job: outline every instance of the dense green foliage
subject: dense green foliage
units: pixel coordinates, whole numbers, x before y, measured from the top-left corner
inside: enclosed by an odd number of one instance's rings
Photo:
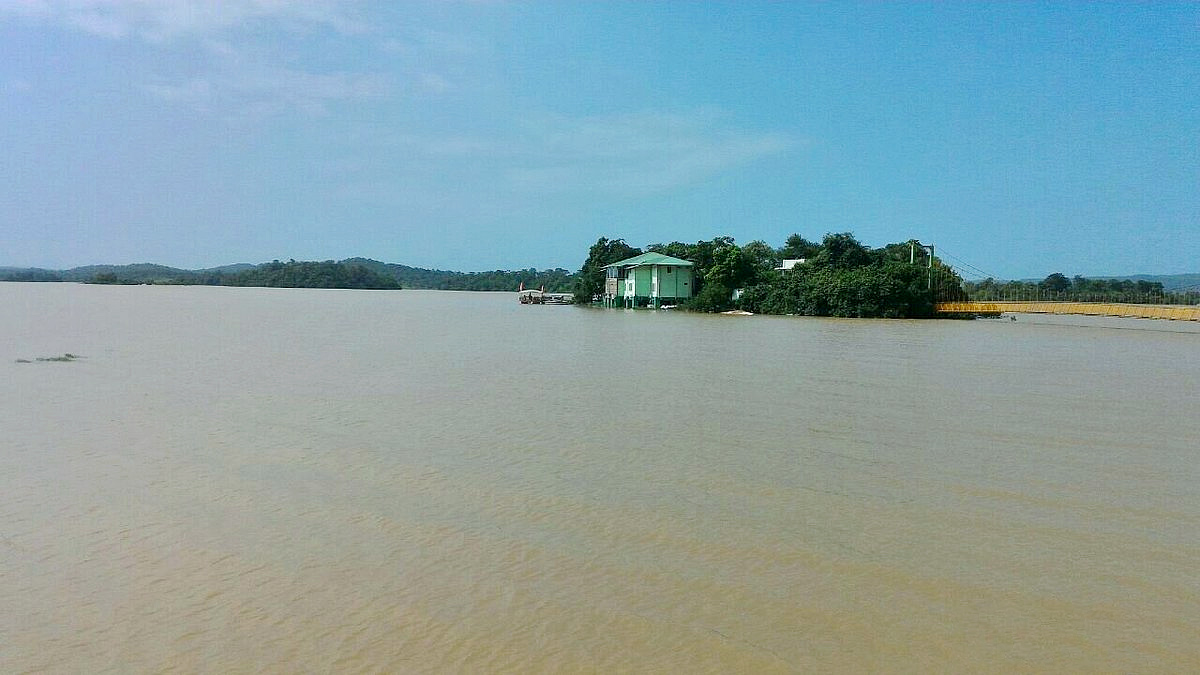
[[[215,280],[221,285],[296,288],[379,289],[400,289],[400,285],[395,279],[370,270],[364,266],[331,261],[317,262],[298,262],[293,260],[288,262],[273,261],[245,271],[224,275],[218,274]]]
[[[893,261],[872,261],[850,267],[839,267],[815,261],[780,274],[777,280],[752,286],[745,290],[738,306],[755,313],[847,317],[920,318],[933,316],[933,297],[927,286],[927,270],[915,265]]]
[[[546,291],[556,293],[571,292],[574,282],[574,275],[567,270],[559,268],[539,271],[533,268],[521,270],[499,270],[479,272],[460,272],[425,269],[361,258],[352,258],[342,262],[362,265],[378,273],[393,277],[406,288],[421,289],[485,291],[516,291],[522,283],[527,288],[538,288],[544,286]]]
[[[647,249],[693,262],[697,293],[685,306],[692,311],[715,312],[737,308],[757,313],[850,317],[932,317],[934,295],[961,297],[961,279],[935,257],[930,268],[928,254],[918,244],[906,242],[873,250],[863,245],[848,233],[827,234],[819,245],[794,234],[778,250],[759,240],[739,247],[730,236],[688,244],[677,242],[649,245]],[[611,242],[603,238],[591,249],[581,280],[602,261],[606,264],[636,254],[607,256]],[[777,270],[782,259],[807,259],[790,270]],[[602,290],[602,278],[584,288],[594,294]]]
[[[112,272],[98,272],[86,283],[101,284],[132,284],[137,282],[127,279],[122,279]]]
[[[806,259],[814,257],[821,247],[820,244],[809,241],[798,234],[792,234],[786,240],[784,245],[779,251],[780,257],[784,259]]]
[[[986,301],[993,300],[1010,300],[1104,302],[1150,304],[1200,304],[1200,290],[1185,287],[1172,291],[1166,290],[1163,283],[1158,281],[1123,279],[1089,279],[1077,275],[1070,278],[1060,273],[1054,273],[1039,282],[1029,281],[999,281],[989,278],[979,282],[964,283],[964,290],[972,300]]]

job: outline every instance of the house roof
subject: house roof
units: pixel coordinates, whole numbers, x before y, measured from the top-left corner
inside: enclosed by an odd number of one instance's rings
[[[673,257],[659,253],[649,252],[623,260],[604,266],[604,268],[652,265],[693,266],[692,262]]]

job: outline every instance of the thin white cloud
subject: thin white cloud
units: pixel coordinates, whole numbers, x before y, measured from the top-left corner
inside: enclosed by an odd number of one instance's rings
[[[403,183],[433,175],[454,177],[451,190],[469,189],[481,194],[499,191],[505,200],[535,200],[556,195],[636,197],[663,192],[704,181],[729,170],[794,150],[801,142],[787,133],[742,129],[721,116],[705,110],[687,114],[649,112],[593,117],[537,116],[512,126],[511,133],[487,137],[458,133],[442,135],[416,134],[358,138],[351,144],[362,151],[340,166],[338,173],[369,181],[371,176]]]
[[[444,61],[457,62],[474,57],[480,46],[472,39],[406,22],[376,25],[367,16],[380,11],[359,0],[0,0],[0,22],[13,18],[97,38],[139,44],[165,58],[150,61],[139,87],[143,92],[158,99],[239,123],[295,112],[324,116],[338,102],[380,99],[397,93],[421,97],[442,97],[460,90],[458,77],[442,67]],[[347,44],[366,39],[390,57],[368,65],[349,59],[340,63],[323,55],[340,53]]]
[[[277,25],[297,27],[319,26],[345,33],[360,32],[367,26],[353,11],[354,2],[331,0],[7,0],[0,4],[0,16],[17,16],[59,25],[109,39],[139,38],[159,42],[181,37],[202,37],[230,29],[267,21]]]
[[[431,72],[417,73],[412,78],[414,89],[422,93],[437,95],[442,95],[450,92],[455,89],[455,85],[447,78],[439,74]]]
[[[144,87],[147,92],[163,100],[185,104],[204,112],[220,112],[236,120],[259,119],[290,111],[299,111],[312,115],[322,115],[328,112],[328,106],[338,102],[384,97],[391,87],[383,76],[349,72],[315,73],[276,67],[258,67],[251,69],[229,69],[215,71],[180,82],[151,84]]]
[[[658,192],[704,180],[732,168],[793,149],[798,142],[788,134],[740,129],[729,125],[717,115],[705,112],[688,115],[645,112],[625,115],[577,118],[553,117],[539,120],[526,136],[527,148],[503,174],[512,187],[543,193],[570,192],[611,192],[637,194]]]
[[[5,91],[14,93],[31,91],[34,88],[28,80],[21,78],[6,81],[4,87],[0,91]]]

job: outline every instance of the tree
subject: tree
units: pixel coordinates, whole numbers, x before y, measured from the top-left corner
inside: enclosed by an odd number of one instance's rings
[[[743,250],[735,245],[731,245],[715,250],[713,257],[713,262],[704,275],[704,285],[718,285],[726,289],[731,295],[733,290],[740,287],[753,280],[755,271],[751,261],[745,254]]]
[[[659,253],[681,259],[694,261],[694,246],[680,242],[675,241],[668,244],[652,244],[647,247],[647,251]]]
[[[1136,284],[1137,293],[1145,295],[1156,294],[1162,295],[1163,291],[1163,284],[1160,282],[1152,282],[1145,280],[1138,280]]]
[[[744,283],[757,283],[768,280],[775,272],[775,268],[781,264],[781,257],[772,247],[760,240],[755,240],[742,247],[742,253],[752,270],[753,279]]]
[[[813,257],[812,263],[819,267],[831,267],[835,269],[851,269],[872,263],[872,255],[869,249],[858,241],[852,234],[848,233],[826,234],[821,248]]]
[[[686,308],[692,311],[701,312],[719,312],[727,310],[733,306],[732,291],[724,285],[717,283],[706,283],[698,293],[686,303]]]
[[[814,242],[809,241],[796,232],[786,238],[785,245],[778,250],[778,254],[781,259],[810,259],[821,249],[820,245]]]
[[[1056,272],[1046,277],[1041,284],[1044,288],[1052,292],[1057,293],[1064,292],[1071,289],[1072,283],[1065,275]]]
[[[705,266],[695,270],[699,290],[687,306],[694,311],[718,312],[730,309],[733,305],[733,290],[740,287],[753,277],[754,271],[749,259],[744,255],[742,249],[736,245],[731,237],[718,237],[709,242],[698,242],[697,247],[703,251],[703,257],[707,257]]]

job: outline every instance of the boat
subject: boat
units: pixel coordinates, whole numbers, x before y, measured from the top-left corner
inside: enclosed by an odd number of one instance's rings
[[[545,293],[544,286],[538,289],[525,289],[522,281],[518,291],[518,300],[520,304],[559,305],[566,305],[573,304],[574,300],[573,295],[568,293]]]

